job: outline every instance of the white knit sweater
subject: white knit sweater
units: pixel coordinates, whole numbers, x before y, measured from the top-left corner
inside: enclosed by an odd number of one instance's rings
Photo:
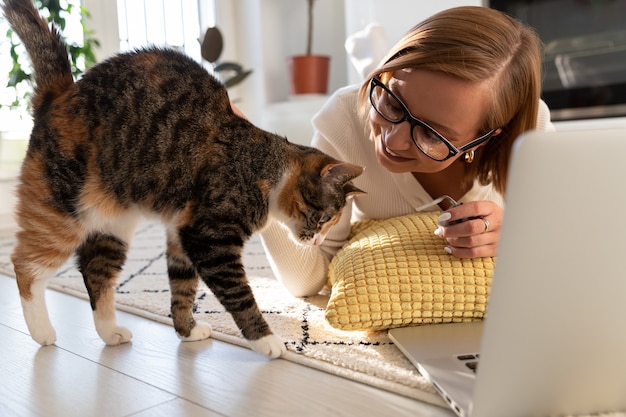
[[[415,179],[412,173],[391,173],[377,162],[374,145],[369,137],[368,122],[358,115],[358,85],[339,89],[312,120],[315,132],[312,142],[313,146],[340,160],[366,167],[364,173],[354,180],[354,184],[368,193],[356,197],[348,202],[339,223],[333,227],[323,244],[317,247],[301,245],[290,239],[285,227],[272,220],[260,234],[269,261],[275,275],[294,296],[315,295],[326,285],[329,262],[333,256],[347,241],[350,232],[351,222],[374,218],[389,218],[414,212],[417,208],[430,202],[438,196],[430,196]],[[491,200],[503,206],[502,196],[491,186],[475,185],[460,201]],[[540,102],[537,130],[554,130],[547,106]],[[439,210],[435,205],[431,210]]]

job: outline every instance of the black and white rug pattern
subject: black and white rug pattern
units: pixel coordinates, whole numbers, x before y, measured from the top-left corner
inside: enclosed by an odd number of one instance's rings
[[[253,237],[246,245],[244,252],[244,264],[258,304],[273,331],[285,341],[288,351],[282,358],[413,398],[439,405],[444,404],[431,386],[391,342],[385,332],[357,332],[337,330],[328,325],[324,318],[324,310],[328,300],[328,295],[318,295],[314,297],[297,298],[288,293],[274,277],[258,235]],[[116,302],[118,308],[147,318],[171,325],[169,288],[166,272],[164,229],[159,223],[143,222],[139,226],[132,241],[126,264],[119,278],[116,290]],[[213,329],[212,338],[246,347],[248,346],[230,316],[207,288],[201,283],[194,308],[196,319],[210,323]],[[74,264],[74,260],[69,260],[48,283],[48,287],[86,299],[87,295],[81,276]],[[0,236],[0,272],[13,277],[12,266],[9,259],[14,240],[13,236]]]

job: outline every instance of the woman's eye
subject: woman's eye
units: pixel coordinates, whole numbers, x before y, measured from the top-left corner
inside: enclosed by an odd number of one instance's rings
[[[402,113],[402,111],[398,104],[393,100],[385,100],[382,104],[383,107],[386,114],[396,116]]]
[[[416,126],[415,130],[418,130],[418,133],[424,142],[433,144],[437,144],[441,142],[441,141],[438,136],[437,136],[432,132],[420,126]]]
[[[435,135],[431,133],[427,134],[427,139],[431,142],[435,144],[439,143],[441,142],[439,138]]]

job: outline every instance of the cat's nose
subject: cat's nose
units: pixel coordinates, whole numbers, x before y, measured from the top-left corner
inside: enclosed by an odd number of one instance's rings
[[[312,241],[313,246],[319,246],[325,239],[326,235],[321,233],[316,233],[313,238],[313,243]]]

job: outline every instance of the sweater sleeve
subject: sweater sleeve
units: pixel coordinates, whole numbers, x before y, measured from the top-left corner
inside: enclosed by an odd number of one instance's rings
[[[270,265],[277,279],[292,295],[299,297],[317,294],[325,286],[329,260],[318,247],[302,245],[295,242],[290,238],[287,230],[279,223],[271,220],[269,225],[260,233],[261,239]]]

